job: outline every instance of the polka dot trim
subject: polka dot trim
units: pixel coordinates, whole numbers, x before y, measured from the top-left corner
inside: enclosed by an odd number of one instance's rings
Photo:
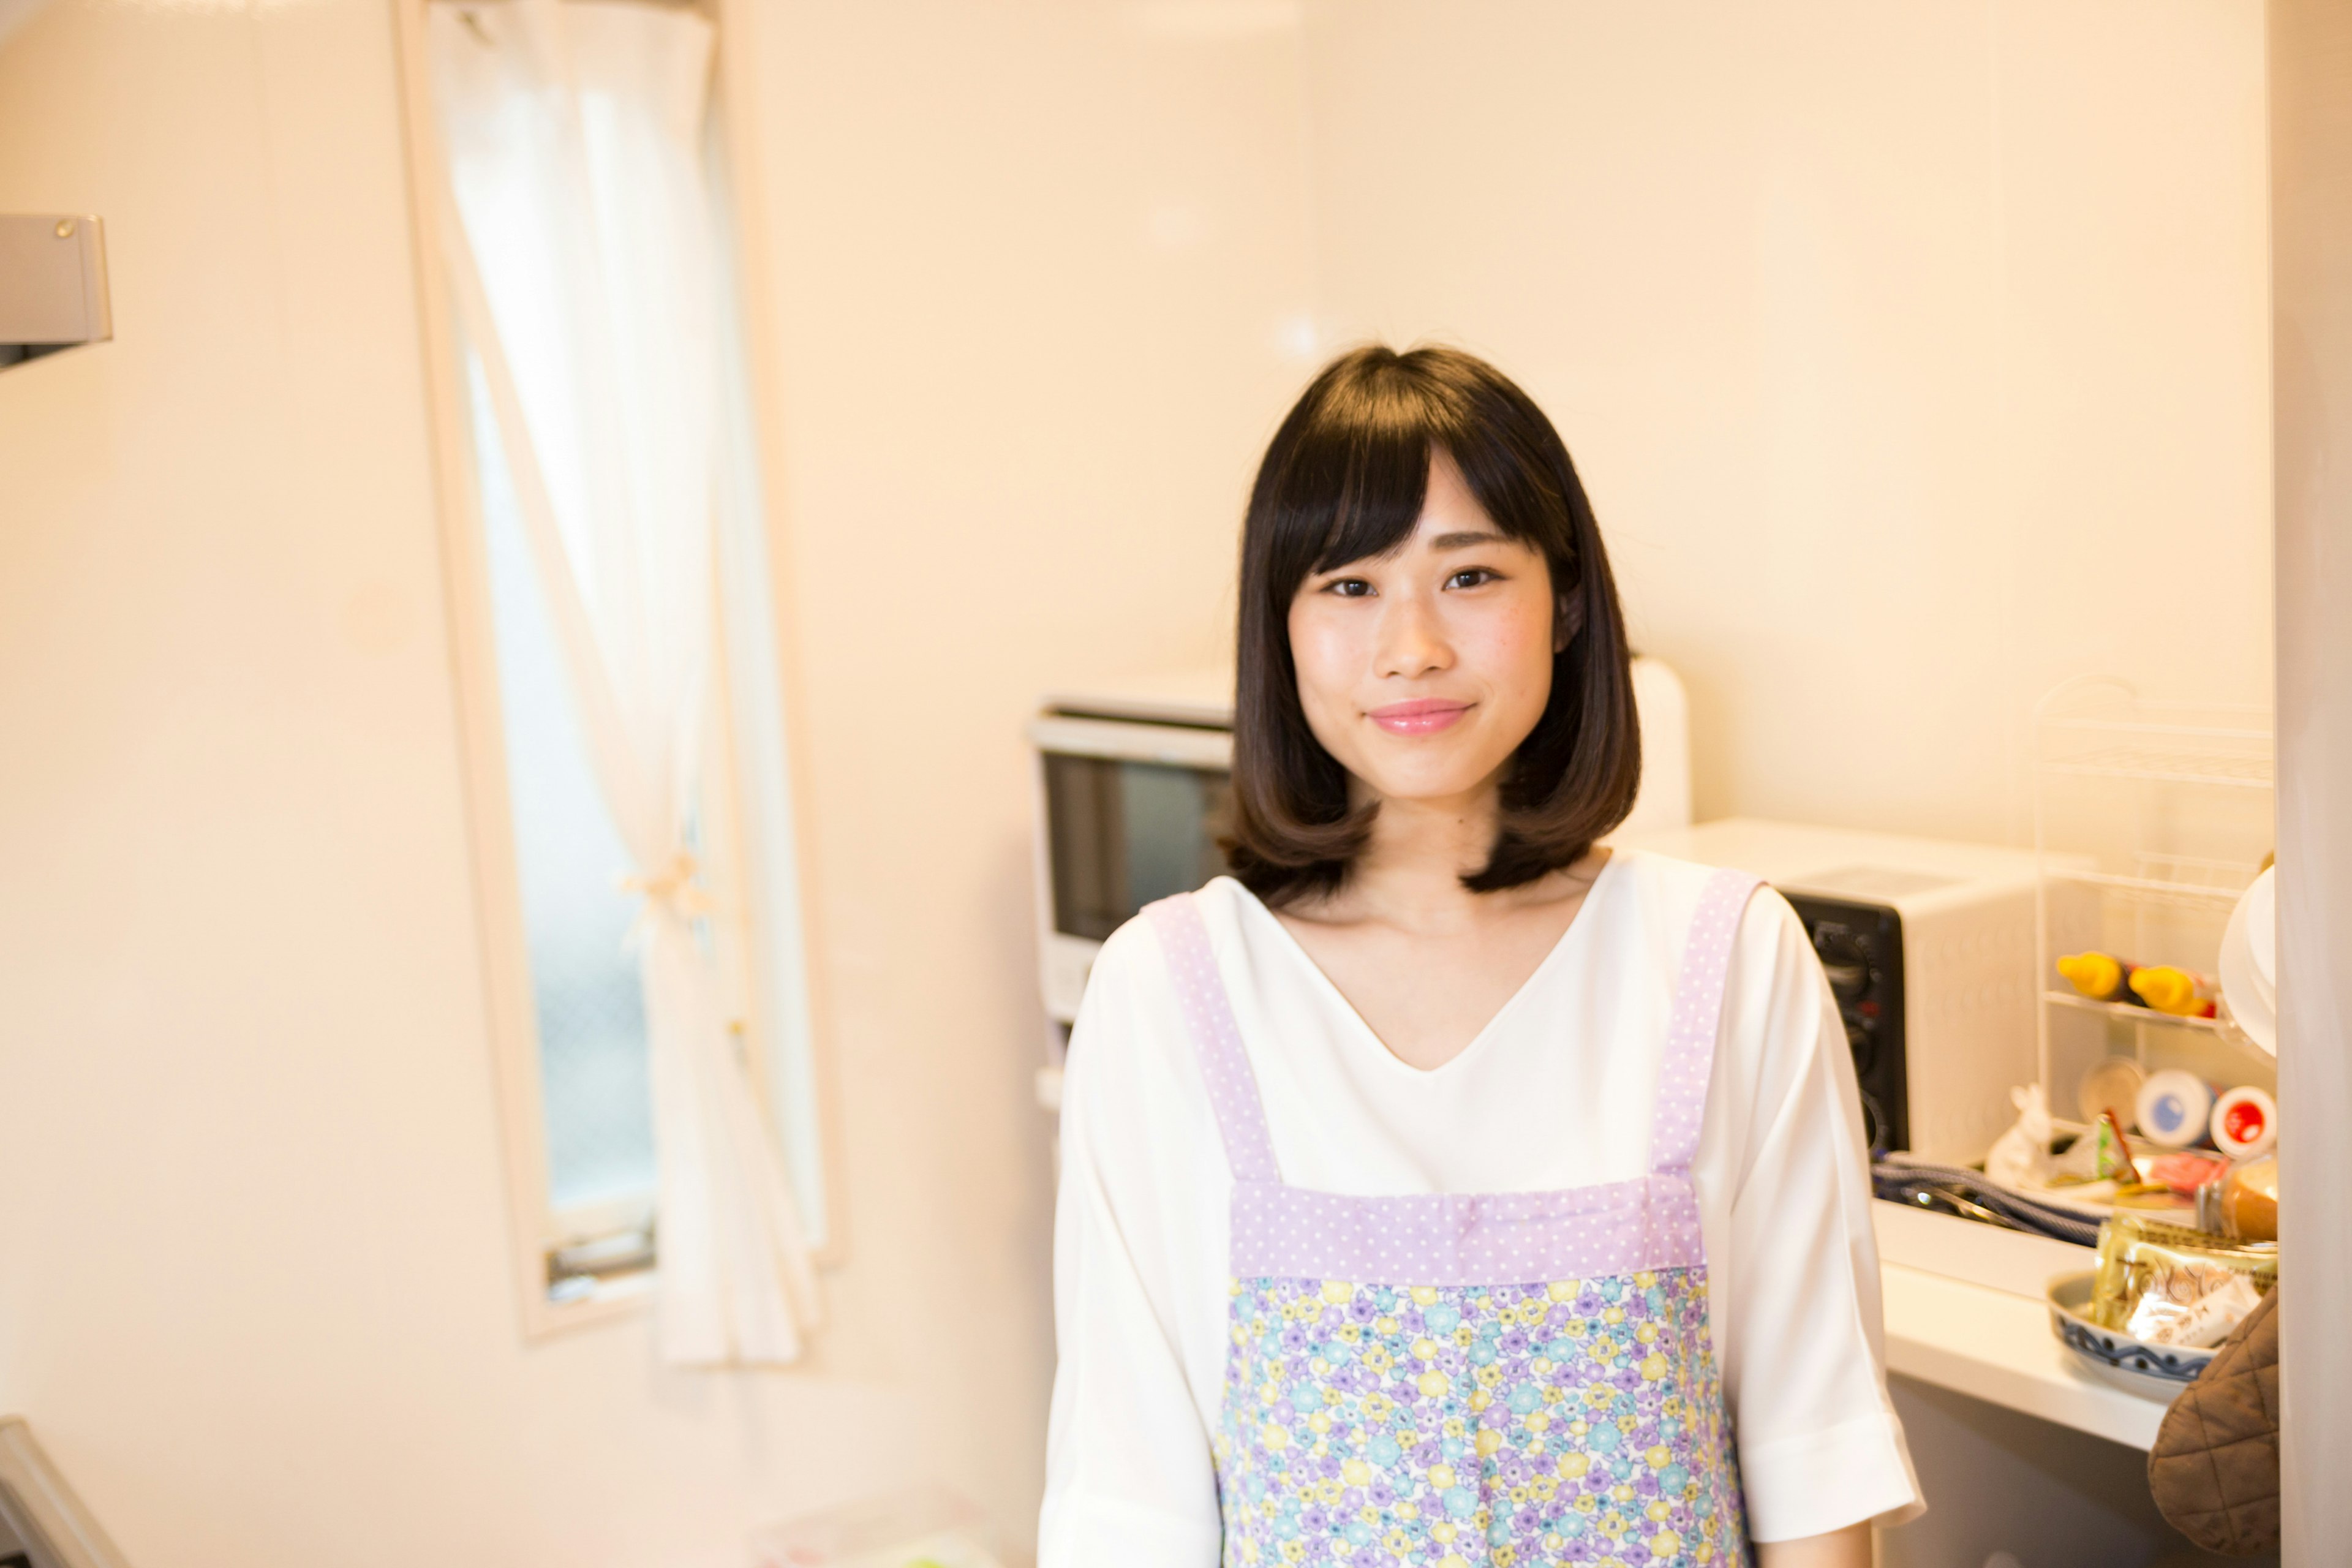
[[[1192,895],[1185,894],[1155,902],[1146,908],[1169,961],[1181,1007],[1194,1044],[1236,1182],[1279,1182],[1262,1104],[1224,986],[1217,971],[1209,938]]]
[[[1678,978],[1652,1130],[1652,1174],[1636,1181],[1530,1194],[1349,1196],[1292,1187],[1280,1180],[1257,1089],[1201,915],[1190,894],[1160,901],[1147,910],[1167,955],[1235,1180],[1232,1206],[1232,1271],[1240,1278],[1343,1279],[1367,1283],[1444,1287],[1516,1283],[1704,1266],[1697,1204],[1687,1175],[1696,1147],[1720,1018],[1730,946],[1756,879],[1724,870],[1709,878],[1694,917]]]
[[[1654,1175],[1638,1181],[1553,1192],[1477,1194],[1341,1195],[1270,1183],[1237,1182],[1231,1205],[1232,1272],[1235,1277],[1344,1279],[1369,1285],[1454,1287],[1534,1283],[1704,1266],[1697,1205],[1686,1177]]]
[[[1746,873],[1718,869],[1705,885],[1688,933],[1677,983],[1653,1122],[1652,1169],[1658,1173],[1687,1173],[1696,1155],[1720,1021],[1730,951],[1746,906],[1760,881]]]

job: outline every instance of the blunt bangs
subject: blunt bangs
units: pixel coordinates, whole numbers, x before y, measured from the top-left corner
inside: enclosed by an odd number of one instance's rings
[[[1475,891],[1518,886],[1573,862],[1630,811],[1639,773],[1639,747],[1622,614],[1597,526],[1564,444],[1532,399],[1488,363],[1460,351],[1425,346],[1403,354],[1374,345],[1342,355],[1314,379],[1275,434],[1254,484],[1243,537],[1232,835],[1224,845],[1234,875],[1273,906],[1339,887],[1369,833],[1375,807],[1350,809],[1347,772],[1311,735],[1298,696],[1286,626],[1291,602],[1309,574],[1401,550],[1421,517],[1433,451],[1444,448],[1496,527],[1544,554],[1569,644],[1555,658],[1550,700],[1520,749],[1504,787],[1504,819],[1489,865],[1464,879]]]

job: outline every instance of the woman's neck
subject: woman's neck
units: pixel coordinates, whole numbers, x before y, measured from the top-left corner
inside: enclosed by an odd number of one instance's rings
[[[1547,901],[1557,894],[1546,878],[1526,887],[1492,893],[1475,893],[1464,886],[1463,878],[1483,868],[1491,856],[1500,819],[1499,788],[1492,783],[1469,795],[1442,799],[1381,800],[1369,840],[1357,857],[1344,885],[1323,904],[1322,918],[1349,921],[1369,920],[1422,934],[1458,933],[1477,928],[1531,901]]]

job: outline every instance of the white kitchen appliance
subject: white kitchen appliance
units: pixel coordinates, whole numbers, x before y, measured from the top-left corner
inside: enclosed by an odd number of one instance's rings
[[[2014,1117],[2010,1089],[2037,1081],[2035,940],[2036,858],[2031,850],[1745,818],[1729,818],[1680,829],[1620,834],[1620,841],[1696,862],[1748,870],[1780,891],[1799,914],[1823,964],[1844,1020],[1874,1145],[1952,1164],[1976,1162]]]

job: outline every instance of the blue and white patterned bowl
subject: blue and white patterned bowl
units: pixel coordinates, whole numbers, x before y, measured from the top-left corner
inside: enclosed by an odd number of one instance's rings
[[[2095,1278],[2091,1271],[2058,1275],[2050,1280],[2046,1291],[2053,1333],[2085,1360],[2087,1371],[2136,1393],[2168,1400],[2197,1378],[2216,1353],[2216,1349],[2153,1345],[2091,1321],[2087,1316]]]

